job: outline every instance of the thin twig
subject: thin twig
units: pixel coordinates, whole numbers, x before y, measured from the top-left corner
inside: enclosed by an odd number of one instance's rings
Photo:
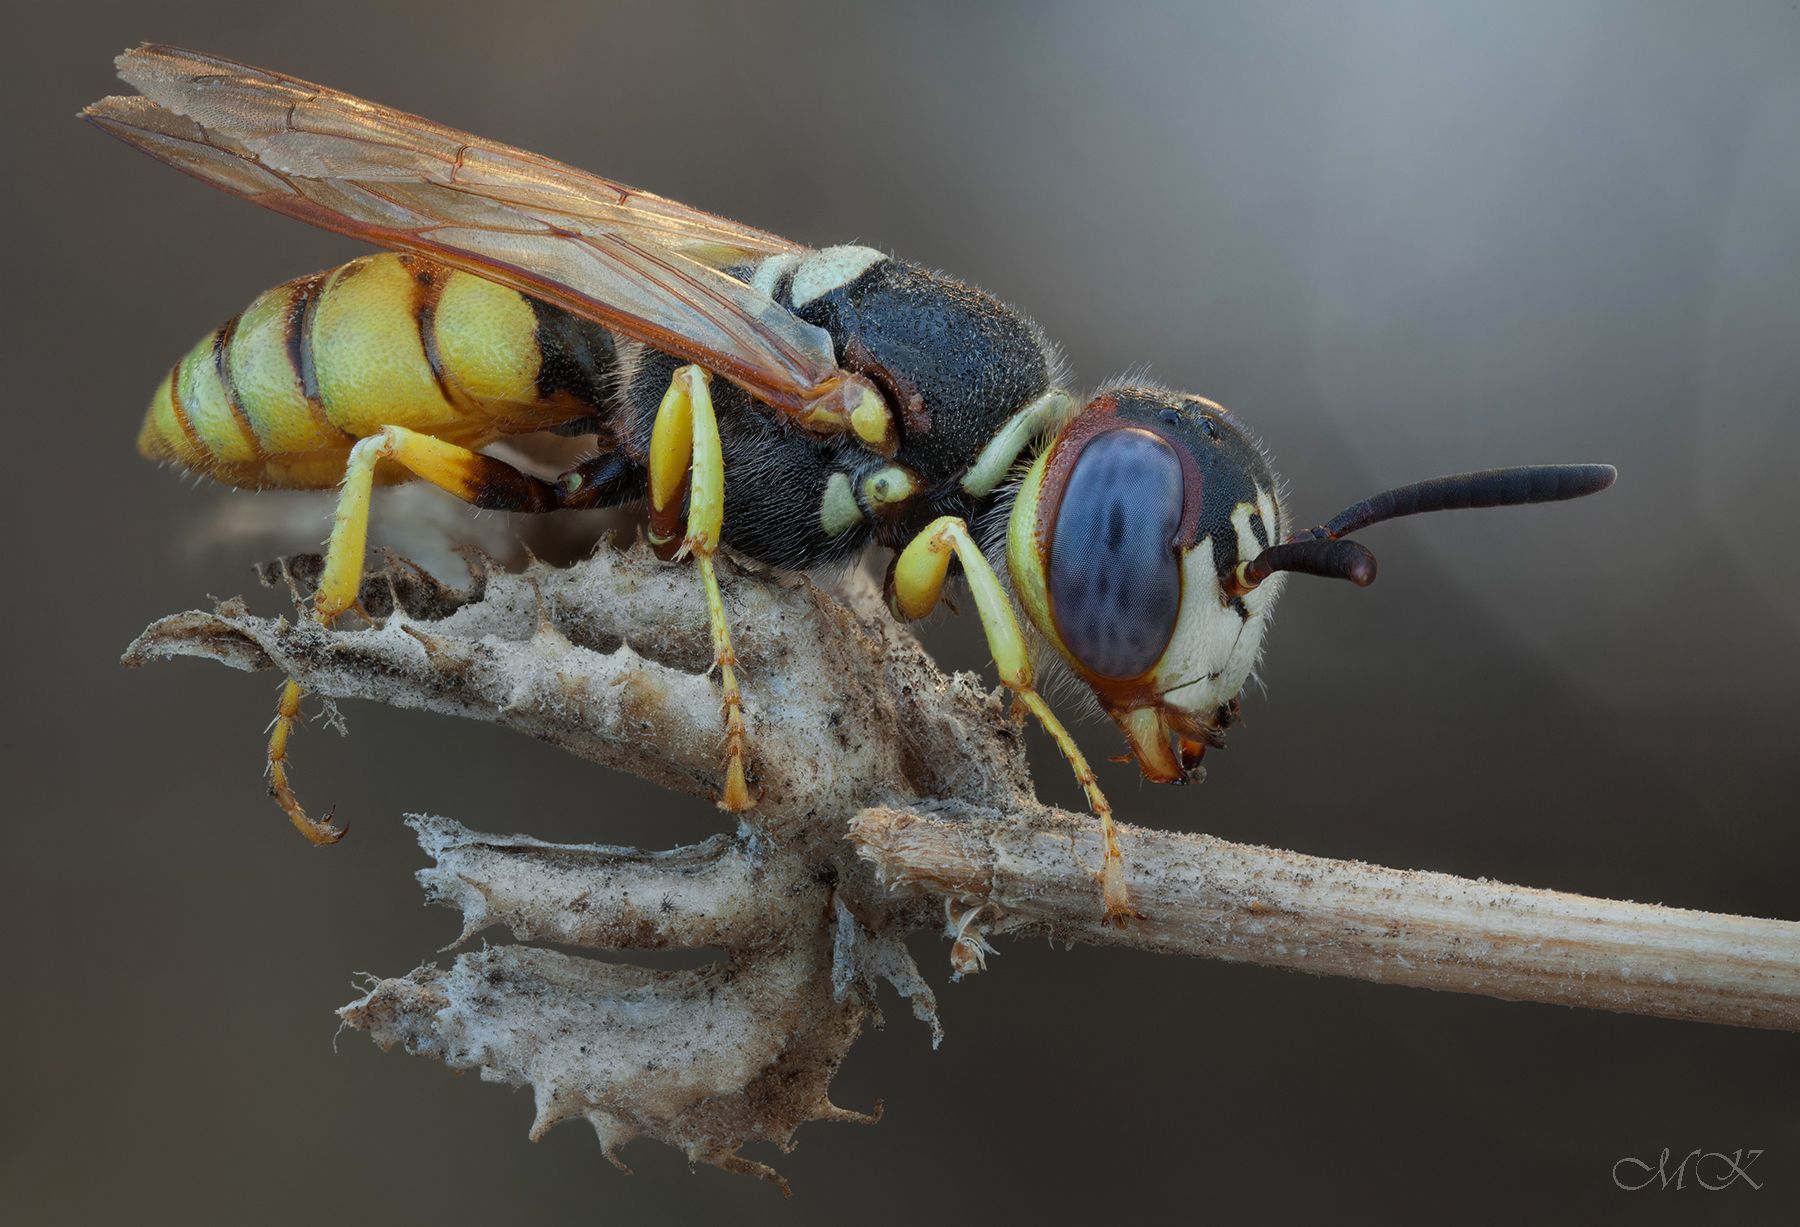
[[[984,905],[987,931],[1043,926],[1064,938],[1490,996],[1780,1030],[1800,1030],[1800,924],[1601,899],[1237,844],[1202,835],[1122,828],[1133,896],[1146,918],[1122,929],[1101,924],[1095,913],[1092,868],[1100,862],[1099,827],[1088,819],[931,814],[875,807],[854,818],[850,836],[883,880],[901,889],[943,896],[965,907]]]

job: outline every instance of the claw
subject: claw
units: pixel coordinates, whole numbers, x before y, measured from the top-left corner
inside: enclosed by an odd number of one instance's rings
[[[335,813],[335,806],[321,821],[308,815],[291,788],[287,772],[287,745],[293,728],[300,715],[301,687],[290,678],[283,687],[267,748],[267,768],[270,782],[269,791],[297,831],[316,847],[337,843],[347,832],[347,826],[334,826],[331,820]]]
[[[741,753],[734,751],[728,761],[724,786],[718,801],[720,808],[732,812],[741,812],[754,807],[755,799],[748,787]]]
[[[975,974],[986,970],[986,956],[999,953],[981,930],[969,931],[987,905],[981,903],[957,916],[949,899],[945,899],[946,935],[953,941],[950,956],[953,979],[960,980],[963,976]]]
[[[315,846],[326,846],[337,843],[347,834],[348,826],[333,826],[332,819],[335,815],[335,806],[328,811],[323,820],[315,819],[306,813],[288,783],[284,767],[278,764],[272,766],[270,792],[298,832]]]
[[[1132,906],[1129,893],[1124,882],[1122,858],[1115,852],[1104,859],[1102,868],[1095,876],[1101,887],[1105,908],[1102,923],[1108,926],[1123,929],[1133,920],[1141,920],[1146,918]]]

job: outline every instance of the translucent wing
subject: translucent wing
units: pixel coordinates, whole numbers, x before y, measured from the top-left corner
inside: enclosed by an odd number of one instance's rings
[[[706,367],[821,431],[843,429],[853,408],[871,393],[864,381],[838,369],[829,334],[795,317],[764,294],[725,275],[720,268],[804,249],[777,236],[579,171],[560,163],[310,83],[214,56],[147,44],[118,57],[119,75],[142,96],[102,98],[83,115],[115,136],[205,182],[316,225],[391,248],[419,252],[505,285]]]

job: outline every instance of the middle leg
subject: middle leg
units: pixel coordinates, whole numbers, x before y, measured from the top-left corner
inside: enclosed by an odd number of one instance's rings
[[[720,543],[723,522],[724,480],[722,449],[709,387],[710,375],[699,366],[689,365],[677,369],[659,406],[652,429],[649,464],[649,537],[652,548],[666,560],[692,555],[703,581],[725,722],[725,781],[717,803],[729,812],[749,809],[755,803],[746,779],[747,737],[733,649],[713,560]],[[684,493],[688,499],[685,531],[677,529]]]

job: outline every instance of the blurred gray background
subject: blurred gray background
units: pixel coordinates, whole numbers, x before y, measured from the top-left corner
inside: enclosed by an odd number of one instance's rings
[[[1089,384],[1135,366],[1229,405],[1263,433],[1307,521],[1386,485],[1460,468],[1566,459],[1616,462],[1618,487],[1589,503],[1418,520],[1371,531],[1383,577],[1371,591],[1296,581],[1282,607],[1259,693],[1201,789],[1153,790],[1111,765],[1103,780],[1128,819],[1325,854],[1687,906],[1798,918],[1800,422],[1800,9],[1794,4],[1047,5],[155,4],[87,0],[6,17],[8,500],[5,924],[0,1214],[15,1222],[843,1222],[1262,1218],[1792,1221],[1800,1207],[1800,1042],[1793,1037],[1490,1001],[1209,963],[1010,942],[987,976],[940,990],[949,1039],[938,1053],[900,1008],[851,1055],[834,1097],[889,1108],[878,1128],[809,1125],[781,1163],[797,1200],[637,1142],[624,1179],[577,1126],[528,1145],[529,1098],[332,1032],[355,970],[400,974],[456,935],[454,915],[422,906],[403,811],[439,811],[482,829],[668,846],[718,829],[719,816],[486,727],[355,705],[347,741],[313,728],[297,745],[302,795],[340,803],[353,837],[324,853],[304,848],[261,793],[260,745],[276,682],[189,662],[123,672],[117,654],[151,618],[242,591],[270,611],[248,568],[272,548],[219,529],[288,517],[287,505],[195,488],[137,459],[131,444],[152,385],[187,346],[271,284],[357,255],[358,247],[205,190],[75,122],[78,106],[113,89],[110,56],[148,37],[224,52],[364,94],[815,243],[860,239],[967,277],[1037,316]],[[1612,1163],[1661,1150],[1763,1148],[1760,1190],[1619,1193]],[[930,628],[949,660],[981,664],[972,624]],[[1071,803],[1062,770],[1041,754],[1046,795]],[[1120,744],[1097,723],[1078,734],[1100,760]],[[918,950],[941,987],[943,947]]]

